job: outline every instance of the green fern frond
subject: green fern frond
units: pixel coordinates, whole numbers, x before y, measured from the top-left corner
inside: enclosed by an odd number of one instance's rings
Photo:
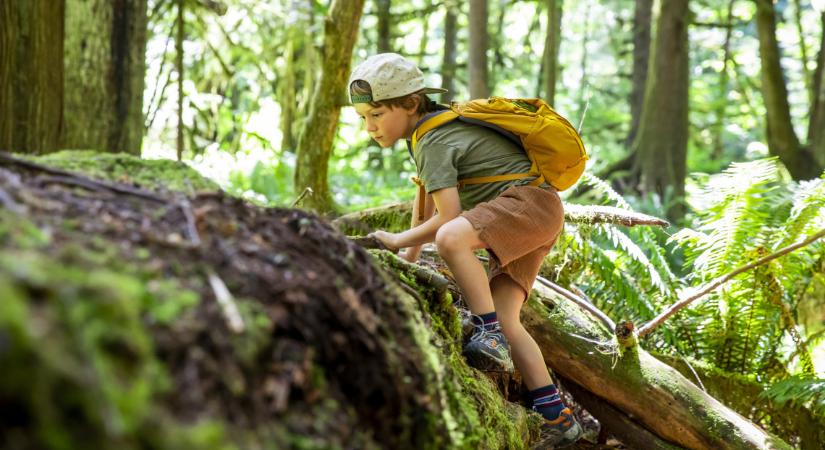
[[[816,415],[820,417],[825,417],[825,379],[821,378],[812,378],[796,376],[788,379],[777,382],[772,385],[765,391],[760,396],[780,404],[790,403],[791,405],[807,407]]]
[[[632,208],[622,195],[618,193],[611,187],[609,183],[586,171],[581,177],[580,184],[590,186],[595,191],[604,195],[608,202],[612,202],[616,207],[628,210],[632,210]]]

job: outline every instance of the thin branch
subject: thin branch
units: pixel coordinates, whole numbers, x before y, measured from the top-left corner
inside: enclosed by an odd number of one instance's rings
[[[801,242],[786,247],[774,253],[749,264],[742,266],[727,274],[709,282],[696,293],[675,303],[661,314],[640,328],[638,333],[639,337],[643,337],[651,332],[670,317],[694,301],[706,295],[736,276],[753,268],[757,267],[798,249],[806,246],[825,236],[825,229],[822,229]]]
[[[12,197],[9,193],[0,187],[0,206],[4,207],[13,213],[17,215],[23,215],[25,212],[25,207],[17,203]]]
[[[220,277],[210,270],[208,274],[209,281],[222,312],[227,323],[228,328],[235,333],[241,333],[245,330],[245,326],[239,311],[232,295]]]
[[[592,314],[611,330],[615,330],[615,323],[603,312],[594,305],[586,300],[574,294],[568,290],[552,282],[541,276],[537,276],[536,281],[552,290],[586,310]]]
[[[291,207],[293,208],[297,207],[306,196],[309,195],[311,196],[314,192],[313,191],[310,187],[306,187],[296,200],[292,203]]]
[[[616,224],[631,227],[640,225],[668,227],[670,222],[656,217],[615,207],[607,206],[584,205],[572,204],[565,204],[565,220],[569,222],[580,223],[605,223]]]

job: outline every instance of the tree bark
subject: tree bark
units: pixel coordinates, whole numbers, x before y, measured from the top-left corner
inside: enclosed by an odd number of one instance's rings
[[[446,104],[450,103],[454,97],[455,93],[455,89],[454,82],[456,67],[457,31],[457,13],[458,5],[448,1],[445,5],[444,34],[444,49],[441,72],[442,80],[442,88],[448,91],[442,95],[442,102]]]
[[[377,53],[383,53],[392,52],[391,37],[391,26],[392,22],[391,17],[391,0],[375,0],[377,11],[378,26],[377,29],[378,33],[377,44]]]
[[[757,7],[756,17],[761,63],[762,92],[766,110],[766,130],[769,153],[779,158],[795,180],[802,180],[817,177],[822,173],[823,167],[818,164],[810,151],[802,147],[794,130],[789,106],[787,90],[780,61],[781,57],[776,34],[776,16],[772,0],[755,0]]]
[[[96,0],[92,1],[68,0],[66,7],[66,29],[64,61],[65,75],[64,129],[60,144],[64,148],[92,149],[103,151],[124,152],[139,156],[144,132],[143,99],[147,26],[147,0]]]
[[[684,210],[681,200],[684,194],[688,132],[688,0],[674,0],[661,7],[649,69],[640,126],[633,146],[635,153],[634,169],[640,172],[640,192],[647,194],[656,194],[666,201],[668,218],[677,219],[683,216]]]
[[[334,0],[325,19],[324,55],[321,75],[314,92],[308,117],[300,136],[297,149],[297,160],[294,181],[295,192],[299,193],[309,186],[314,193],[305,200],[304,206],[322,213],[334,211],[334,203],[330,194],[328,182],[328,162],[337,128],[340,109],[346,100],[344,93],[349,75],[351,55],[358,33],[359,24],[365,0]]]
[[[821,36],[820,49],[818,55],[817,64],[814,75],[813,90],[808,136],[808,140],[810,147],[812,153],[816,159],[817,164],[821,169],[825,167],[825,12],[823,12],[821,18]]]
[[[544,83],[544,99],[548,104],[553,105],[555,97],[557,80],[559,71],[558,64],[558,59],[561,36],[561,19],[563,12],[563,0],[546,0],[547,16],[547,27],[543,57],[543,68],[542,75]]]
[[[718,85],[714,119],[714,123],[712,127],[713,145],[713,158],[717,159],[721,158],[724,150],[723,134],[726,118],[727,99],[729,84],[729,77],[728,70],[730,57],[731,53],[730,48],[733,29],[733,14],[734,0],[729,0],[725,18],[726,28],[722,59],[723,65],[720,72]]]
[[[468,56],[469,70],[469,85],[470,97],[474,99],[479,98],[485,98],[489,96],[488,66],[487,49],[488,51],[488,31],[487,27],[488,19],[488,5],[487,0],[470,0],[469,27],[470,43],[469,48],[470,52]]]
[[[632,82],[632,89],[630,97],[631,125],[626,142],[628,146],[632,144],[637,134],[644,100],[644,94],[647,77],[651,38],[653,0],[635,0],[633,31],[634,40],[633,55]]]
[[[63,0],[48,2],[24,0],[3,0],[0,4],[0,150],[36,154],[56,151],[59,147],[59,139],[63,124],[63,78],[64,18],[65,4]]]

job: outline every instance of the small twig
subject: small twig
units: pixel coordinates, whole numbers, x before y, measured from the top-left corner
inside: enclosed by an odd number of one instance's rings
[[[699,376],[693,367],[688,360],[684,357],[680,355],[679,356],[691,371],[699,385],[699,386],[702,390],[706,392],[707,391],[702,382]]]
[[[352,236],[348,238],[354,243],[366,249],[373,249],[386,250],[397,254],[398,249],[391,249],[386,246],[383,242],[372,236]]]
[[[586,310],[592,314],[611,330],[615,329],[615,324],[607,315],[590,302],[582,298],[577,296],[568,290],[552,282],[541,276],[537,276],[536,280],[543,285],[547,287]]]
[[[822,229],[801,242],[786,247],[772,254],[762,258],[754,262],[744,265],[725,275],[717,278],[708,283],[694,294],[684,299],[678,301],[658,316],[640,328],[638,333],[639,337],[644,337],[660,325],[671,316],[675,314],[692,302],[706,295],[736,276],[744,272],[773,260],[793,251],[806,246],[825,236],[825,229]]]
[[[215,273],[210,270],[208,274],[209,281],[222,312],[226,320],[228,328],[233,332],[238,334],[244,332],[245,326],[237,306],[232,295],[223,281]]]
[[[200,246],[201,241],[189,200],[183,197],[178,203],[181,210],[186,220],[186,227],[188,239],[195,246]]]
[[[294,208],[308,195],[313,195],[313,191],[310,187],[306,187],[303,192],[299,195],[297,199],[293,202],[291,207]]]

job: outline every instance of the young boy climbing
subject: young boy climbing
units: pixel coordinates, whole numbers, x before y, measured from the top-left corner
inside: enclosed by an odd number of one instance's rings
[[[461,180],[498,175],[523,174],[530,171],[531,161],[521,147],[496,131],[460,120],[453,120],[429,131],[419,139],[413,139],[414,132],[427,120],[446,108],[429,99],[426,94],[442,93],[447,91],[425,86],[422,72],[414,64],[398,54],[386,53],[369,57],[353,71],[349,83],[350,98],[371,137],[382,147],[391,147],[400,139],[417,140],[413,154],[418,173],[417,183],[421,185],[413,205],[413,222],[410,229],[401,233],[378,231],[371,234],[390,248],[403,249],[402,257],[411,262],[417,262],[423,243],[435,242],[439,254],[447,264],[466,299],[475,330],[463,352],[471,364],[481,369],[512,370],[514,360],[530,392],[534,409],[546,418],[542,431],[542,444],[560,447],[574,443],[582,432],[570,409],[564,405],[546,367],[539,347],[520,322],[520,309],[531,289],[543,259],[552,247],[563,226],[563,207],[555,189],[535,177],[516,177],[501,181],[465,185]],[[489,277],[473,251],[485,248],[489,254]]]

